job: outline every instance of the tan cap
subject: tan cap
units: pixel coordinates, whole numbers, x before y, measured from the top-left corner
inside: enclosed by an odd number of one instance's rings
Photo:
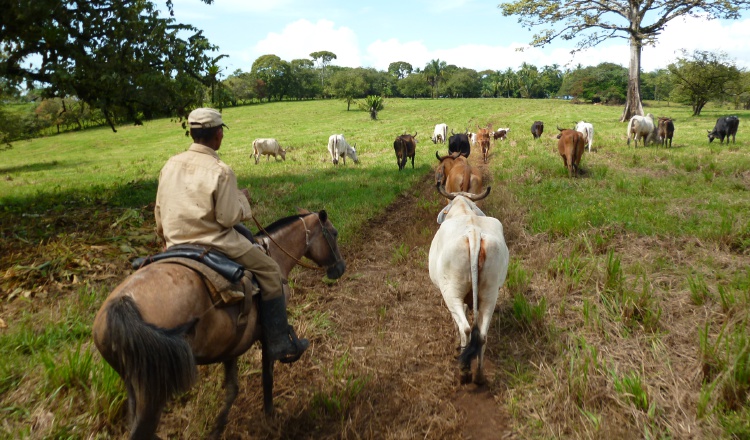
[[[222,122],[221,114],[217,110],[210,108],[197,108],[190,113],[188,117],[188,122],[191,128],[210,128],[222,126],[229,127]]]

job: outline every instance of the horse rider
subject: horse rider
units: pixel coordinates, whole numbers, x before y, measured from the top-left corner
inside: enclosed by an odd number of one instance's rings
[[[225,126],[219,112],[210,108],[197,108],[188,115],[188,122],[193,143],[186,151],[171,157],[165,164],[160,173],[154,211],[157,235],[164,239],[167,247],[183,244],[195,244],[215,249],[253,273],[259,285],[261,294],[260,319],[263,337],[272,358],[287,364],[296,361],[310,345],[308,339],[298,339],[292,327],[288,324],[285,298],[279,265],[233,227],[251,218],[250,197],[247,189],[239,190],[233,170],[219,158],[217,153],[223,140]]]

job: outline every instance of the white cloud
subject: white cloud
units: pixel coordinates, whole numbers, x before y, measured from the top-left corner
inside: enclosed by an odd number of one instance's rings
[[[335,53],[337,57],[332,64],[349,67],[373,67],[379,70],[387,70],[389,63],[396,61],[406,61],[416,68],[423,68],[431,59],[439,59],[448,63],[481,71],[487,69],[495,70],[516,69],[525,62],[541,67],[547,65],[557,64],[563,68],[574,68],[579,64],[586,66],[597,65],[603,62],[611,62],[627,67],[629,59],[629,49],[627,40],[620,38],[612,39],[596,47],[571,54],[574,43],[557,41],[552,46],[544,48],[531,48],[524,42],[513,42],[503,45],[471,44],[435,49],[428,48],[429,38],[424,38],[402,41],[395,38],[377,39],[360,49],[356,32],[347,26],[338,26],[332,21],[323,19],[316,22],[301,19],[288,24],[279,32],[271,32],[253,46],[228,52],[234,65],[248,72],[253,61],[263,54],[275,54],[287,61],[299,58],[308,58],[311,52],[325,50]],[[644,47],[641,60],[644,72],[665,67],[681,55],[680,49],[723,51],[742,68],[750,68],[750,19],[723,22],[716,20],[710,21],[691,17],[672,21],[658,38],[656,46]],[[242,0],[215,0],[227,2],[238,2]]]
[[[287,61],[302,58],[309,58],[310,53],[323,50],[333,52],[338,57],[331,64],[340,66],[359,67],[362,63],[355,32],[349,28],[344,26],[336,27],[333,22],[326,20],[320,20],[315,23],[302,19],[286,25],[280,33],[272,32],[252,47],[237,54],[243,61],[250,64],[261,55],[268,54],[274,54]],[[244,70],[251,70],[248,65]]]
[[[516,42],[501,46],[479,45],[466,45],[430,51],[422,41],[399,42],[396,38],[385,41],[378,40],[368,46],[364,59],[377,69],[386,70],[389,63],[395,61],[406,61],[421,68],[433,59],[439,59],[448,63],[481,71],[487,69],[495,70],[516,69],[524,62],[538,66],[557,64],[564,68],[575,68],[579,63],[584,66],[597,65],[604,62],[610,62],[627,67],[629,60],[629,46],[626,39],[617,38],[593,48],[571,54],[573,47],[558,47],[531,48],[527,44]],[[750,19],[722,23],[717,20],[708,21],[700,18],[689,17],[684,20],[680,19],[673,20],[659,37],[655,46],[644,47],[641,58],[642,67],[645,72],[665,67],[681,55],[680,49],[697,50],[724,51],[742,68],[750,68]]]

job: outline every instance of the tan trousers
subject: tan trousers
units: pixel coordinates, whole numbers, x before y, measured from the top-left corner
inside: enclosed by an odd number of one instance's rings
[[[282,277],[279,266],[272,258],[267,255],[257,246],[253,246],[249,251],[233,260],[243,266],[255,275],[260,288],[262,300],[269,300],[277,298],[283,294],[282,285]]]

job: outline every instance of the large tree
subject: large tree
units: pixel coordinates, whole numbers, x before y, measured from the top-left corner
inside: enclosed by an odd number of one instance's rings
[[[7,56],[0,58],[0,75],[15,85],[25,83],[28,88],[39,87],[44,98],[74,96],[100,110],[114,131],[118,116],[123,115],[138,123],[142,116],[148,118],[154,115],[173,114],[185,116],[191,107],[201,103],[202,88],[207,82],[207,72],[212,60],[208,53],[216,49],[195,27],[175,23],[173,18],[162,18],[153,3],[147,0],[18,0],[3,3],[0,25],[0,51]]]
[[[393,62],[389,64],[388,71],[391,74],[397,77],[399,80],[404,78],[413,72],[413,67],[410,63],[402,61],[396,61],[398,62]]]
[[[332,74],[329,81],[329,86],[331,94],[347,103],[347,111],[350,111],[350,105],[357,99],[365,96],[368,89],[368,84],[365,78],[363,69],[343,68]]]
[[[325,90],[325,79],[328,75],[327,74],[327,67],[330,65],[331,61],[337,59],[337,57],[335,53],[328,51],[317,51],[309,54],[312,59],[312,61],[316,64],[320,71],[321,87]]]
[[[518,22],[529,28],[539,26],[549,26],[538,34],[534,35],[531,46],[543,47],[559,37],[565,40],[578,39],[575,51],[591,47],[611,38],[624,38],[629,40],[630,48],[629,74],[626,104],[621,117],[621,121],[628,121],[634,114],[643,115],[640,92],[641,49],[645,44],[654,43],[669,22],[678,17],[700,15],[708,19],[737,19],[741,10],[750,7],[750,0],[628,0],[600,0],[596,1],[580,0],[561,1],[555,0],[515,0],[498,5],[505,16],[518,15]]]
[[[257,79],[263,81],[270,101],[275,95],[280,102],[287,94],[288,90],[291,86],[291,65],[274,54],[268,54],[258,57],[253,63],[251,69],[252,75]]]
[[[699,116],[704,106],[711,100],[719,100],[731,98],[728,92],[728,87],[740,79],[740,70],[731,62],[727,58],[725,54],[717,54],[705,51],[695,51],[690,55],[683,54],[676,62],[668,66],[669,72],[674,77],[675,86],[672,93],[679,102],[691,105],[693,112],[693,116]]]

